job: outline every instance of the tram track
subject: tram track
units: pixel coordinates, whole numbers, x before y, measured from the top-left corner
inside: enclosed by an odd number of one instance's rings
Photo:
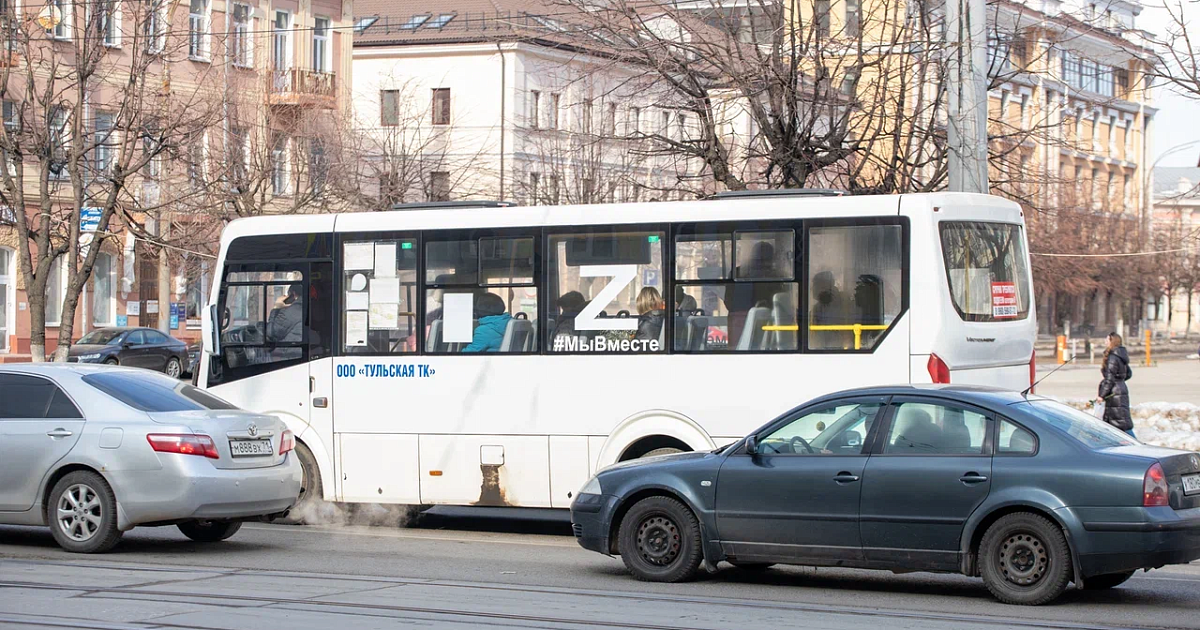
[[[5,591],[23,590],[55,593],[59,597],[154,601],[175,600],[188,604],[330,613],[341,617],[437,621],[452,624],[488,624],[506,627],[537,628],[631,628],[637,630],[707,630],[711,625],[678,623],[667,624],[582,618],[578,616],[488,611],[446,606],[339,601],[328,599],[352,593],[401,586],[415,586],[457,589],[466,591],[533,595],[548,601],[554,597],[615,598],[630,602],[650,602],[662,606],[679,606],[681,611],[710,607],[769,611],[790,616],[813,615],[843,618],[857,626],[874,625],[884,627],[895,624],[909,626],[916,622],[933,622],[951,627],[991,627],[1078,630],[1115,630],[1126,626],[1041,620],[1024,617],[868,608],[716,597],[671,595],[496,584],[362,576],[333,576],[318,572],[152,568],[157,573],[212,574],[202,578],[156,580],[120,586],[77,586],[8,579],[0,580],[0,601]],[[299,578],[325,581],[333,579],[364,587],[311,597],[289,597],[219,592],[203,588],[205,580],[235,576],[241,578]],[[174,628],[205,628],[210,626],[174,623],[165,619],[125,624],[62,619],[52,615],[14,616],[0,612],[0,625],[84,628],[88,630]],[[87,563],[96,568],[127,571],[143,571],[139,566]],[[194,587],[182,592],[161,587],[185,582]],[[25,561],[21,564],[75,566],[66,563]],[[455,601],[483,601],[467,592]],[[1140,625],[1144,628],[1166,628],[1170,626]]]

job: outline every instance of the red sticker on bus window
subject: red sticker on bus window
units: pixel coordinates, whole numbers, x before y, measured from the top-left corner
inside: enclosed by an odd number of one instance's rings
[[[1018,316],[1018,304],[1017,293],[1015,283],[1011,282],[991,282],[992,313],[993,317],[998,319],[1005,318],[1014,318]]]

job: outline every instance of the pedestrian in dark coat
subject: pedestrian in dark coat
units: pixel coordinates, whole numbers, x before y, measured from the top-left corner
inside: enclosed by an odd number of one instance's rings
[[[1103,356],[1102,367],[1102,380],[1099,386],[1097,403],[1103,402],[1105,406],[1103,420],[1116,428],[1134,436],[1130,407],[1129,392],[1125,381],[1133,374],[1129,364],[1129,357],[1120,335],[1114,332],[1107,336],[1107,346]]]

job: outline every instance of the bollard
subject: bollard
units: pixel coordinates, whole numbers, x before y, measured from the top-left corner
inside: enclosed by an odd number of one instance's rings
[[[1057,364],[1064,364],[1066,361],[1066,342],[1067,338],[1066,335],[1057,335],[1056,352]]]
[[[1149,328],[1144,331],[1145,349],[1145,366],[1151,366],[1151,340],[1152,334]]]

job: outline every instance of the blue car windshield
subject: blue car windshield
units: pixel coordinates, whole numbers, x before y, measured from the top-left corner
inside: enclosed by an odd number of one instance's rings
[[[206,409],[231,410],[237,407],[207,392],[164,376],[122,371],[113,371],[91,374],[82,378],[84,382],[135,409],[146,412],[168,412],[202,410]]]
[[[1093,450],[1138,444],[1130,436],[1093,416],[1061,403],[1044,399],[1018,403],[1012,405],[1065,432]]]

